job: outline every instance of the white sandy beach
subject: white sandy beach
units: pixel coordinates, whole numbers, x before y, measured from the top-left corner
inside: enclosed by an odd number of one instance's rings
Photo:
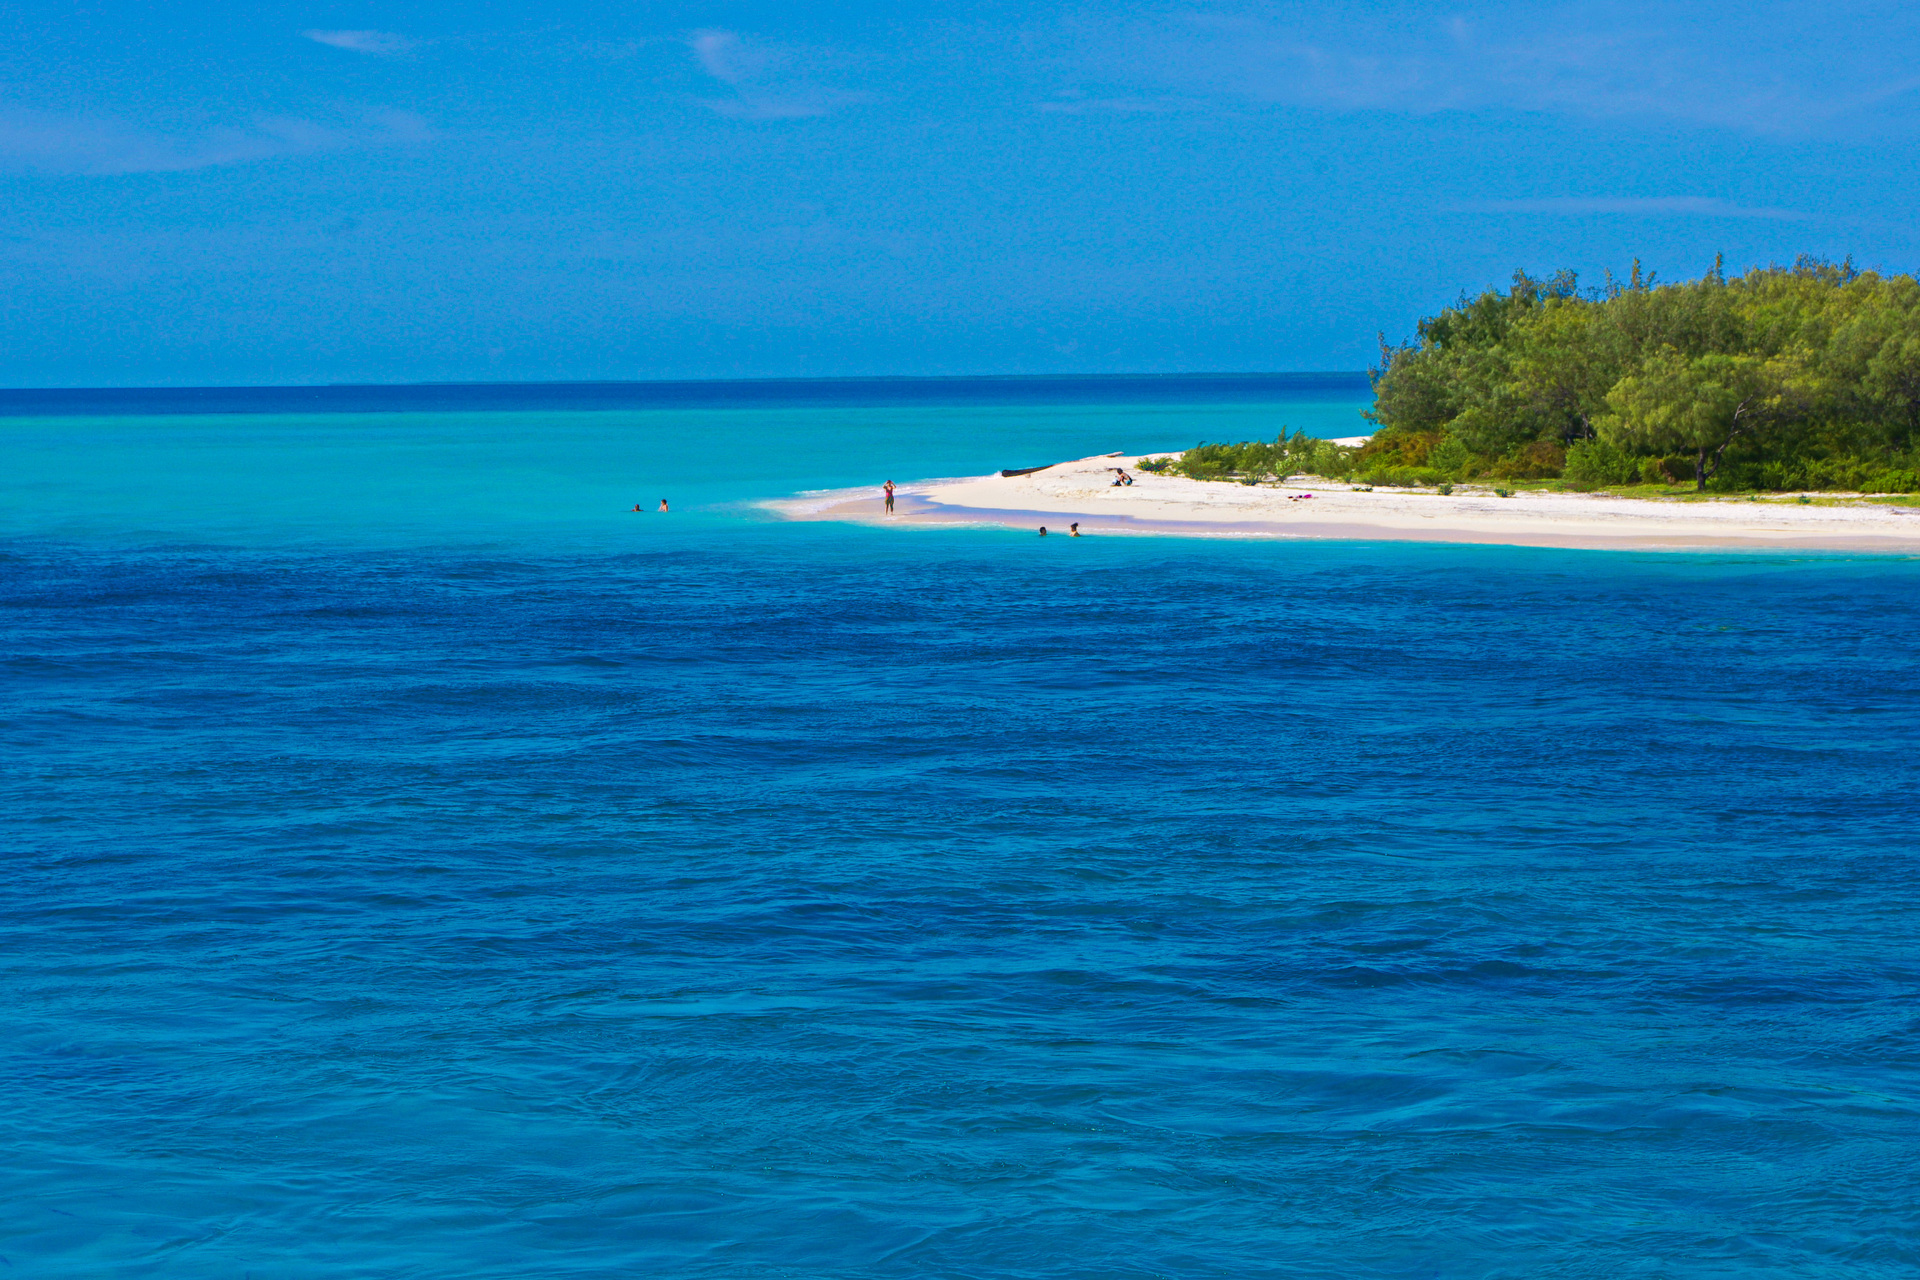
[[[899,485],[894,515],[886,515],[878,488],[814,495],[768,504],[790,518],[902,524],[995,524],[1063,533],[1077,520],[1083,533],[1430,541],[1594,548],[1772,547],[1920,553],[1920,508],[1865,502],[1801,504],[1791,495],[1750,500],[1643,499],[1537,491],[1502,498],[1479,486],[1460,486],[1451,496],[1418,489],[1357,490],[1339,483],[1297,477],[1280,486],[1255,486],[1155,475],[1137,470],[1138,457],[1111,455],[1075,460],[1017,477],[986,476]],[[1114,467],[1125,467],[1134,478],[1132,486],[1113,488]]]

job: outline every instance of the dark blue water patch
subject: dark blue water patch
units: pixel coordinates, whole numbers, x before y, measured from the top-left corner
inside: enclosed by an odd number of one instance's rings
[[[0,389],[0,417],[254,414],[559,411],[672,409],[857,408],[968,406],[1155,405],[1257,404],[1366,396],[1371,388],[1365,372],[1138,375],[1071,375],[892,378],[888,377],[633,382],[335,385],[323,386]]]
[[[1179,544],[760,530],[627,554],[88,552],[33,545],[0,564],[7,893],[0,901],[0,1125],[7,1137],[5,1254],[24,1275],[263,1276],[1906,1276],[1915,1267],[1920,973],[1913,844],[1920,565],[1836,557],[1610,555],[1488,548]]]

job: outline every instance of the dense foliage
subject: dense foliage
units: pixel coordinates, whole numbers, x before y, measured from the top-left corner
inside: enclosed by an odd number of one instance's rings
[[[1249,485],[1298,473],[1329,476],[1350,474],[1359,450],[1301,434],[1289,435],[1284,427],[1274,442],[1253,441],[1236,444],[1200,444],[1177,456],[1142,459],[1141,469],[1153,472],[1171,472],[1200,480],[1239,480]]]
[[[1356,469],[1385,481],[1426,482],[1471,478],[1534,479],[1560,476],[1581,486],[1690,480],[1700,489],[1843,488],[1887,492],[1920,489],[1920,285],[1910,276],[1887,277],[1804,258],[1790,268],[1769,267],[1728,279],[1718,266],[1694,282],[1659,285],[1635,267],[1629,281],[1581,292],[1571,271],[1541,281],[1516,272],[1511,289],[1467,297],[1420,324],[1416,342],[1383,349],[1382,367],[1374,372],[1376,434],[1355,460]]]
[[[1420,323],[1416,342],[1383,348],[1381,367],[1373,371],[1375,435],[1358,450],[1282,431],[1277,441],[1198,445],[1179,457],[1143,461],[1144,469],[1253,484],[1299,472],[1393,484],[1559,479],[1574,487],[1690,483],[1699,489],[1847,489],[1886,493],[1920,491],[1920,284],[1911,276],[1889,277],[1805,258],[1790,268],[1768,267],[1728,280],[1718,265],[1699,280],[1662,286],[1635,266],[1628,281],[1582,292],[1572,271],[1541,280],[1516,272],[1511,289],[1467,297]]]

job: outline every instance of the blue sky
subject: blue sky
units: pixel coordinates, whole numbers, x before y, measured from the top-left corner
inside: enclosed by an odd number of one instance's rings
[[[1525,269],[1625,270],[1635,255],[1666,276],[1696,275],[1720,251],[1734,267],[1814,252],[1906,272],[1920,256],[1920,6],[1890,4],[1128,4],[1046,8],[1002,3],[881,4],[259,3],[124,3],[19,5],[0,62],[0,383],[17,386],[1357,368],[1436,305]]]

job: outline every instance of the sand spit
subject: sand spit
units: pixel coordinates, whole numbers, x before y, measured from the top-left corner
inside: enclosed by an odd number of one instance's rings
[[[1296,478],[1279,487],[1198,481],[1139,472],[1136,458],[1104,455],[1054,465],[1030,474],[931,481],[899,486],[895,515],[886,515],[878,488],[808,495],[767,505],[790,518],[912,525],[991,524],[1030,529],[1044,524],[1058,533],[1077,520],[1083,533],[1430,541],[1602,549],[1757,547],[1920,553],[1920,508],[1876,504],[1806,505],[1784,499],[1695,501],[1645,499],[1549,492],[1522,492],[1505,499],[1474,485],[1444,497],[1433,490],[1355,489],[1343,484]],[[1135,477],[1133,486],[1111,486],[1119,465]]]

